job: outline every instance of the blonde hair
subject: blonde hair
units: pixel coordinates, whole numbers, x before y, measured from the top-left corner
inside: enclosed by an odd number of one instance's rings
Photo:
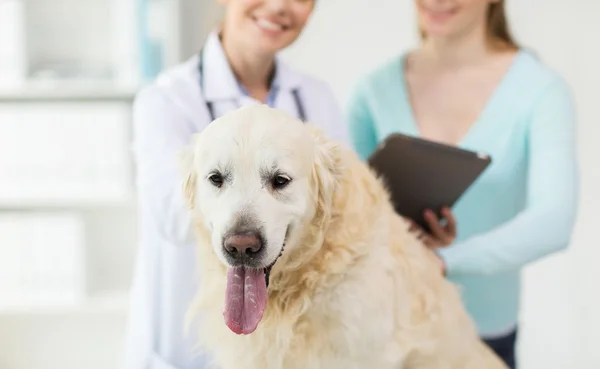
[[[515,40],[511,32],[506,14],[505,5],[504,0],[499,0],[496,2],[489,4],[486,15],[486,33],[491,42],[496,43],[500,43],[503,47],[519,49],[519,45]],[[420,28],[420,35],[423,41],[426,37],[426,33]]]

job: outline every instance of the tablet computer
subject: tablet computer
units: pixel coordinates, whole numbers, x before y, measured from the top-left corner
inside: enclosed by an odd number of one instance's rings
[[[388,136],[368,159],[368,164],[384,182],[387,187],[397,213],[412,220],[424,229],[430,231],[423,215],[424,209],[432,209],[441,220],[441,209],[446,206],[451,208],[462,195],[489,165],[492,159],[489,155],[402,134],[395,133]]]

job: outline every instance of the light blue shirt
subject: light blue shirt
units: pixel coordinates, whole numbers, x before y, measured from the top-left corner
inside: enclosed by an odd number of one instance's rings
[[[277,96],[278,90],[277,76],[275,76],[274,80],[273,80],[267,95],[266,104],[272,107],[276,106],[275,105],[275,101]],[[237,80],[238,87],[240,91],[244,96],[249,97],[251,96],[248,90],[238,81]]]
[[[466,307],[477,324],[481,335],[490,336],[506,332],[517,323],[520,291],[520,269],[526,264],[568,247],[577,212],[579,173],[576,151],[575,109],[570,89],[559,75],[544,65],[528,51],[520,51],[479,118],[458,145],[463,148],[491,154],[492,163],[452,208],[457,220],[457,239],[453,244],[439,250],[447,265],[448,278],[460,286]],[[362,159],[366,159],[388,134],[395,132],[418,136],[418,129],[413,117],[403,72],[404,54],[376,68],[360,81],[349,104],[348,117],[353,144]]]

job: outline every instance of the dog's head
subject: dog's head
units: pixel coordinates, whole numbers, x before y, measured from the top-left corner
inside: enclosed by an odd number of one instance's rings
[[[211,236],[211,245],[216,256],[228,268],[225,314],[227,324],[236,333],[248,334],[256,329],[266,305],[266,290],[271,269],[283,252],[295,248],[307,226],[329,206],[335,190],[335,144],[324,140],[320,132],[283,112],[263,105],[251,105],[227,114],[216,120],[194,139],[193,144],[183,152],[182,159],[185,174],[184,193],[189,203],[195,221],[205,228]]]

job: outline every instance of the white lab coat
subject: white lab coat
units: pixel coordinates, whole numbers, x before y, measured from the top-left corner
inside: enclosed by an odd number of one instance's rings
[[[137,167],[136,180],[139,197],[139,245],[132,288],[130,312],[128,319],[124,369],[202,369],[207,356],[193,351],[194,331],[184,332],[185,314],[196,290],[195,247],[192,233],[189,228],[189,214],[183,202],[180,191],[182,178],[177,166],[176,155],[183,146],[188,144],[192,134],[205,128],[211,122],[205,99],[213,102],[214,113],[217,117],[240,106],[258,102],[242,92],[229,66],[216,32],[212,32],[203,49],[203,92],[201,88],[198,66],[199,55],[161,74],[155,82],[140,91],[134,103],[133,120],[133,149]],[[274,106],[298,117],[298,110],[290,90],[297,88],[308,121],[322,127],[330,136],[348,143],[348,136],[342,113],[330,88],[324,82],[292,70],[277,60],[276,77],[278,88]]]

